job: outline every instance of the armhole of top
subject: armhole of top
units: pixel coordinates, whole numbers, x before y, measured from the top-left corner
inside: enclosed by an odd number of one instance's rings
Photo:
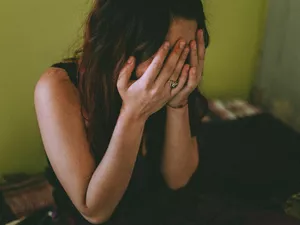
[[[73,84],[77,87],[78,85],[78,70],[76,62],[62,62],[54,64],[50,67],[59,68],[60,68],[66,71],[69,77]]]

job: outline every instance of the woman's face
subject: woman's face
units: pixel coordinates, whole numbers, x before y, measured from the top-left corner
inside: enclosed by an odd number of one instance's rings
[[[172,48],[180,38],[186,41],[187,45],[191,41],[196,39],[197,26],[197,22],[194,20],[190,20],[179,18],[175,18],[177,19],[174,19],[170,26],[170,28],[167,35],[166,40],[170,42]],[[137,65],[136,72],[136,77],[139,78],[142,76],[147,69],[151,63],[154,57],[154,56],[149,59]]]

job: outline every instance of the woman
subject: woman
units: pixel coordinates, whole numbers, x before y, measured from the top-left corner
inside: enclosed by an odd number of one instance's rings
[[[97,0],[88,18],[82,50],[78,56],[70,62],[66,62],[54,65],[43,74],[35,89],[35,102],[38,120],[46,152],[53,171],[54,196],[57,203],[60,220],[64,220],[63,224],[71,223],[80,224],[160,224],[174,224],[174,212],[180,208],[171,206],[181,197],[174,190],[182,189],[188,184],[198,165],[198,147],[195,135],[201,113],[206,107],[206,102],[197,90],[202,73],[205,48],[208,38],[202,5],[199,0],[170,0],[161,1],[155,0],[147,1]],[[182,213],[181,221],[186,221],[187,213]]]
[[[200,120],[207,108],[205,98],[198,92],[197,88],[202,76],[205,48],[208,44],[208,36],[202,4],[200,0],[126,0],[96,0],[87,21],[82,48],[74,59],[54,65],[45,72],[38,82],[35,92],[35,103],[38,120],[45,149],[51,166],[49,177],[54,188],[54,195],[57,206],[57,214],[53,222],[59,224],[134,224],[153,225],[200,224],[204,222],[203,212],[197,199],[195,176],[199,163],[198,145],[196,135]],[[209,215],[205,221],[209,222],[214,216]]]

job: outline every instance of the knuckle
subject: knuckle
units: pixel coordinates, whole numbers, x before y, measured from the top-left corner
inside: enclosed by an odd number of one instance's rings
[[[143,84],[139,86],[141,87],[140,88],[141,92],[149,93],[150,89],[148,84]]]
[[[150,93],[151,96],[154,97],[160,94],[160,89],[156,87],[152,89]]]
[[[152,98],[156,95],[156,91],[157,90],[153,89],[149,92],[149,96]]]

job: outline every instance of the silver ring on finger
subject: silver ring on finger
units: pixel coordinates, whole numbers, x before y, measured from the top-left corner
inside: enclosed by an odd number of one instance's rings
[[[171,89],[173,89],[177,87],[179,83],[178,81],[170,80],[169,81]]]

